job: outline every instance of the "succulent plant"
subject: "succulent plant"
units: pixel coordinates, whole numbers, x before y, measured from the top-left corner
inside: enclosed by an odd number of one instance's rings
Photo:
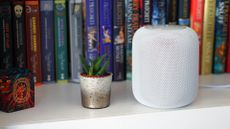
[[[87,62],[86,58],[81,55],[80,54],[80,58],[82,65],[83,69],[83,73],[87,75],[88,76],[102,76],[108,74],[108,71],[107,70],[109,66],[110,61],[108,60],[104,61],[106,57],[106,54],[105,54],[101,56],[99,56],[94,60],[90,60]]]

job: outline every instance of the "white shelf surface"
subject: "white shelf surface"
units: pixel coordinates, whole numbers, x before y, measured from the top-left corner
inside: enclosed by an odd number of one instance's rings
[[[33,108],[11,113],[0,112],[0,129],[31,129],[29,128],[38,129],[44,128],[51,129],[53,128],[58,129],[66,128],[75,129],[89,129],[93,128],[108,129],[128,128],[132,129],[139,128],[151,128],[155,127],[163,129],[177,129],[188,128],[187,126],[194,128],[198,128],[200,124],[203,129],[207,127],[210,129],[218,127],[218,129],[222,127],[228,129],[230,128],[230,88],[222,88],[221,86],[230,84],[230,74],[224,74],[216,76],[218,75],[200,76],[200,83],[202,86],[215,85],[220,88],[208,88],[200,87],[199,93],[197,98],[192,104],[182,108],[166,110],[155,109],[147,107],[138,103],[133,96],[131,86],[131,82],[127,81],[121,82],[113,82],[112,87],[111,104],[108,108],[100,109],[86,109],[81,106],[81,101],[79,84],[74,84],[70,83],[62,85],[53,84],[45,85],[36,89],[36,106]]]

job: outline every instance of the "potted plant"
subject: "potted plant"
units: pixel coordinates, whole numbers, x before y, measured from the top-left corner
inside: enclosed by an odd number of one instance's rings
[[[97,57],[95,60],[91,60],[87,62],[85,58],[82,56],[80,56],[81,61],[83,69],[83,73],[81,73],[80,78],[81,91],[82,105],[87,108],[96,108],[96,109],[100,108],[104,108],[109,106],[110,102],[111,87],[112,77],[112,73],[109,73],[107,70],[110,62],[108,61],[110,60],[105,61],[106,55],[105,55]]]

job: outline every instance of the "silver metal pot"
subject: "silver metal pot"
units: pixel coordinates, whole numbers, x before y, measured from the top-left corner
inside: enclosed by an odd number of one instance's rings
[[[83,74],[80,75],[81,95],[82,103],[82,105],[87,108],[92,108],[96,109],[108,107],[110,104],[111,85],[112,79],[112,75],[111,73],[105,76],[98,77],[94,76],[87,76]]]

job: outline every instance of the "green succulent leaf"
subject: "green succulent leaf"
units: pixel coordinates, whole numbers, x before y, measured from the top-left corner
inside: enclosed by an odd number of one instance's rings
[[[80,56],[80,60],[82,64],[83,69],[85,73],[89,73],[89,65],[88,65],[86,60],[81,54]]]
[[[102,56],[98,57],[95,61],[94,66],[94,70],[98,72],[100,68],[102,63],[106,56],[106,54],[105,54]]]
[[[110,63],[110,60],[107,60],[105,63],[104,61],[106,57],[106,54],[103,55],[98,57],[94,60],[90,60],[87,62],[86,58],[81,55],[80,56],[80,61],[81,61],[84,73],[88,75],[89,76],[101,76],[106,74]]]
[[[88,74],[89,76],[93,76],[93,67],[92,65],[89,69],[89,73]]]
[[[106,72],[109,66],[109,62],[111,62],[109,60],[104,63],[104,64],[96,74],[97,75],[99,76],[102,75],[106,74]]]

